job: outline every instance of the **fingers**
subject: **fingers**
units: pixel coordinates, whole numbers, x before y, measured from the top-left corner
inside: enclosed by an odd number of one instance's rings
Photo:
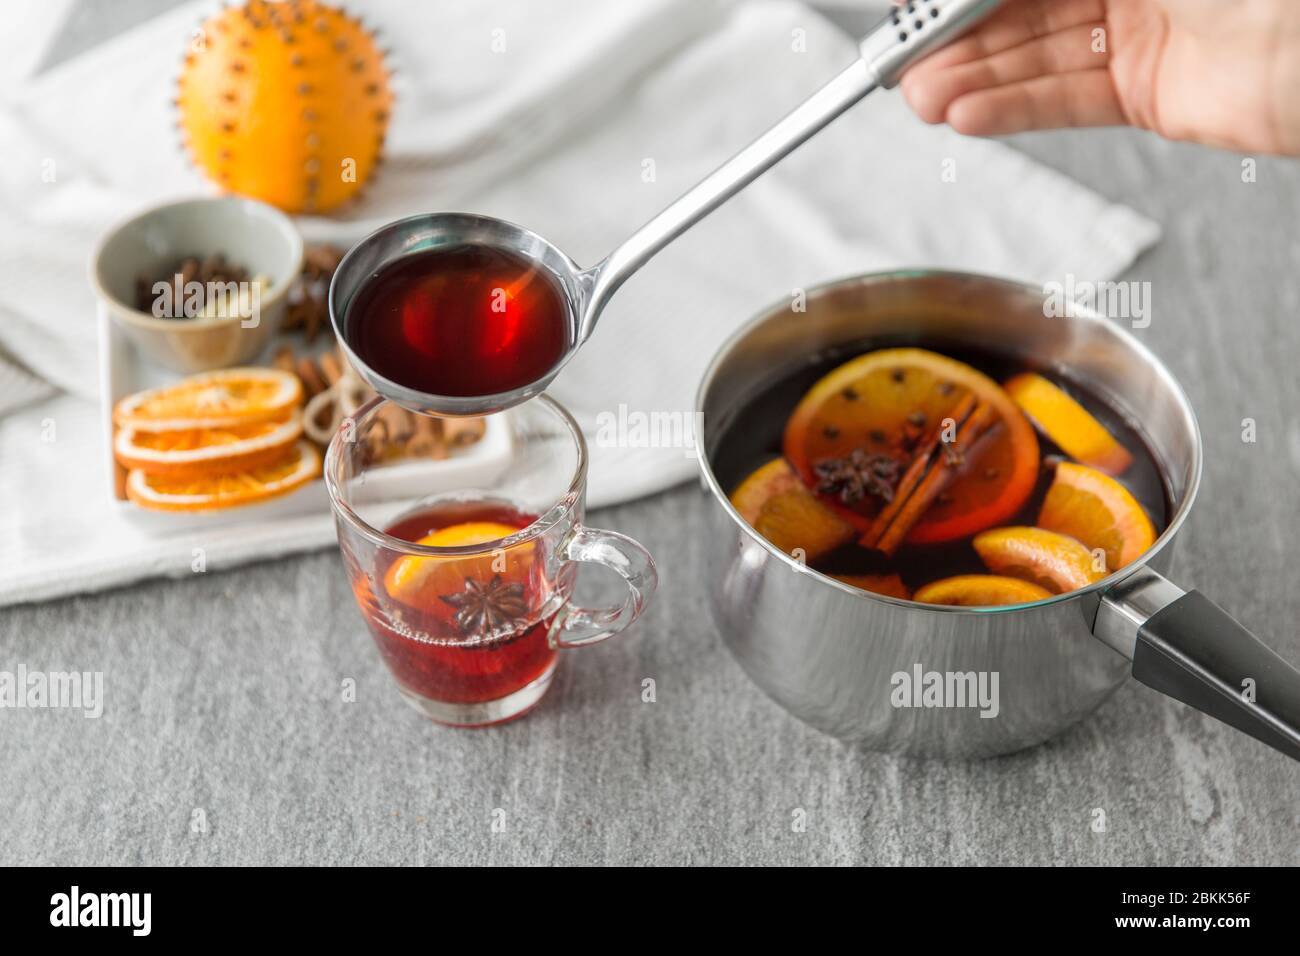
[[[970,34],[918,63],[904,74],[900,85],[908,102],[922,119],[931,123],[946,122],[960,132],[972,135],[1000,135],[1032,129],[1109,125],[1126,122],[1107,67],[1110,55],[1093,50],[1093,31],[1105,25],[1105,0],[1013,0]]]
[[[1011,49],[1034,39],[1047,36],[1081,25],[1105,20],[1105,0],[1011,0],[970,33],[926,58],[909,72],[938,70],[954,65],[981,59]]]
[[[1109,53],[1093,51],[1093,31],[1104,26],[1100,21],[1069,27],[986,56],[941,67],[930,66],[909,72],[901,81],[904,95],[916,113],[926,122],[938,123],[948,119],[949,108],[959,99],[971,93],[1057,74],[1066,74],[1105,68],[1109,61]]]
[[[1120,125],[1126,121],[1109,72],[1105,68],[1087,71],[1050,75],[961,95],[947,107],[945,118],[954,130],[968,135],[985,136],[1002,135],[1036,129]]]

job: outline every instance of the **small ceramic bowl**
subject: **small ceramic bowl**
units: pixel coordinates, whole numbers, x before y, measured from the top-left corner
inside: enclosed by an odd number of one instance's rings
[[[247,363],[261,352],[283,319],[288,289],[302,268],[303,242],[290,218],[265,203],[238,197],[214,197],[179,201],[153,207],[108,231],[95,249],[90,262],[90,282],[104,306],[133,343],[152,360],[168,368],[185,374]],[[135,307],[135,290],[138,276],[161,276],[186,256],[202,257],[222,253],[228,262],[246,269],[250,277],[265,276],[270,282],[260,292],[260,306],[252,319],[234,315],[223,317],[161,318]]]

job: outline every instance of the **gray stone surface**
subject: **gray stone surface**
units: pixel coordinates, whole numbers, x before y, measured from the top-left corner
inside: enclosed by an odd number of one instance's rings
[[[837,743],[794,721],[750,684],[709,627],[702,581],[707,573],[691,539],[704,502],[692,486],[592,516],[643,541],[661,558],[662,591],[644,623],[629,637],[567,656],[551,696],[526,721],[486,731],[456,733],[423,722],[399,700],[358,618],[336,553],[326,553],[0,612],[0,668],[103,670],[106,710],[98,721],[57,710],[0,712],[0,863],[871,863],[1300,864],[1300,767],[1250,740],[1130,682],[1087,721],[1052,742],[1019,755],[977,763],[936,763],[880,756]],[[1300,659],[1298,482],[1300,475],[1300,322],[1300,162],[1260,160],[1257,184],[1242,183],[1239,156],[1164,143],[1129,130],[1016,137],[1015,146],[1163,222],[1166,238],[1128,277],[1152,283],[1154,323],[1140,334],[1183,381],[1199,411],[1207,449],[1203,496],[1181,539],[1175,577],[1212,595],[1292,661]],[[641,703],[641,680],[657,682],[658,703]],[[1241,442],[1241,421],[1256,419],[1258,443]],[[1107,832],[1091,831],[1094,807],[1106,811]],[[356,679],[357,702],[343,703],[341,683]],[[807,812],[807,832],[791,831],[796,808]],[[506,814],[503,833],[491,829],[497,808]],[[198,808],[208,831],[190,828]]]

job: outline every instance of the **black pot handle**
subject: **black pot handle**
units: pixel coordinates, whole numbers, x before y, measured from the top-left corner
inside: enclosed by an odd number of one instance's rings
[[[1195,590],[1184,592],[1151,570],[1144,568],[1103,596],[1093,632],[1113,647],[1131,658],[1133,676],[1144,684],[1239,729],[1296,760],[1300,760],[1300,673],[1217,605]]]

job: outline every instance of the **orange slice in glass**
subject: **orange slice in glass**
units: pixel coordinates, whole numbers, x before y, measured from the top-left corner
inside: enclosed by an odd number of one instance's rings
[[[1034,583],[1053,593],[1063,593],[1084,587],[1105,577],[1107,572],[1101,560],[1076,539],[1059,533],[1034,527],[1002,527],[983,532],[972,539],[974,548],[989,569],[996,574],[1017,578]]]
[[[1037,584],[1017,578],[997,575],[973,574],[950,577],[927,584],[916,591],[913,600],[924,603],[954,606],[994,606],[1029,603],[1051,597],[1052,592]]]
[[[189,429],[152,432],[129,428],[119,429],[114,439],[114,454],[118,462],[127,469],[139,469],[150,474],[184,477],[227,473],[246,470],[283,459],[302,434],[303,428],[300,416],[295,409],[287,420],[275,420],[217,428]]]
[[[200,511],[221,509],[260,502],[293,491],[320,475],[321,456],[309,442],[299,441],[281,460],[244,471],[227,474],[186,478],[152,475],[140,469],[133,469],[127,474],[126,487],[127,497],[141,507],[170,511]]]
[[[1039,445],[1031,424],[997,383],[969,365],[924,349],[902,348],[868,352],[829,372],[806,393],[786,424],[783,453],[803,481],[814,490],[818,485],[817,466],[851,455],[856,450],[897,460],[905,468],[919,437],[939,427],[963,398],[971,393],[994,409],[999,421],[982,437],[960,471],[908,534],[907,543],[924,544],[957,539],[1008,520],[1023,506],[1036,484],[1039,466]],[[862,532],[868,529],[884,502],[872,494],[850,502],[840,496],[818,495],[819,499]]]
[[[854,527],[821,503],[803,483],[786,460],[779,458],[766,464],[748,476],[730,497],[733,506],[754,529],[776,547],[787,554],[800,554],[805,561],[813,561],[852,539],[855,534]]]
[[[1043,433],[1067,454],[1078,461],[1112,475],[1122,474],[1132,464],[1132,456],[1087,410],[1061,388],[1042,376],[1034,373],[1022,373],[1008,380],[1004,386],[1007,392]]]
[[[384,576],[385,589],[389,595],[409,605],[431,611],[441,610],[437,599],[461,591],[467,578],[487,583],[496,575],[521,582],[526,581],[532,554],[532,543],[528,542],[493,552],[464,556],[404,555],[390,565]],[[486,544],[503,539],[520,531],[519,527],[497,522],[478,521],[461,523],[439,529],[419,539],[417,544],[434,547],[450,548]]]
[[[1054,480],[1044,500],[1038,519],[1039,527],[1074,537],[1090,550],[1099,548],[1105,550],[1109,571],[1118,570],[1142,555],[1156,540],[1155,528],[1142,506],[1122,484],[1097,469],[1070,462],[1057,464]]]
[[[187,378],[173,385],[141,392],[123,398],[114,408],[113,419],[117,427],[151,431],[222,428],[262,421],[286,418],[302,399],[302,385],[297,376],[281,370],[261,367],[243,367],[204,373]]]

